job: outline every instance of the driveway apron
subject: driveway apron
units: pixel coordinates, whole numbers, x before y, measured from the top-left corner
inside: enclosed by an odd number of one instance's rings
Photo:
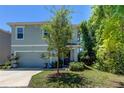
[[[11,71],[0,71],[0,87],[27,87],[29,83],[32,76],[42,71],[40,70],[11,70],[13,71],[9,70]]]

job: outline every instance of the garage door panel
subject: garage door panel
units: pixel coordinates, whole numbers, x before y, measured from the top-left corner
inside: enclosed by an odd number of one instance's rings
[[[30,68],[43,68],[46,62],[48,62],[48,59],[44,59],[40,57],[42,53],[38,52],[19,52],[21,53],[17,53],[19,57],[18,63],[19,61],[19,67]]]

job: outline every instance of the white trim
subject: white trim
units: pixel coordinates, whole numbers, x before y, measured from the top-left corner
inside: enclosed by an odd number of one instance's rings
[[[27,51],[14,51],[14,55],[18,54],[16,53],[19,52],[17,53],[22,52],[49,52],[47,51],[41,51],[35,50],[33,51],[29,50]],[[50,63],[50,58],[48,58],[49,60]]]
[[[47,45],[10,45],[13,47],[26,47],[37,46],[49,46]]]
[[[35,51],[31,50],[33,51],[29,50],[25,50],[27,51],[14,51],[14,55],[15,54],[18,52],[49,52],[47,51],[43,51],[33,50]]]
[[[13,51],[16,52],[47,52],[49,51],[45,51],[33,50],[35,51],[31,50],[27,50],[25,51]]]
[[[15,39],[18,40],[24,40],[24,26],[16,26],[15,30],[16,28],[15,33]],[[17,36],[17,28],[23,28],[23,38],[22,39],[18,39]]]

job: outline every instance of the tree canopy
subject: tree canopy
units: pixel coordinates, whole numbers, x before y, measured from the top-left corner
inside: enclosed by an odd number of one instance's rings
[[[94,34],[95,43],[95,47],[97,59],[97,63],[96,67],[99,69],[110,72],[115,73],[124,73],[124,40],[124,30],[122,25],[124,24],[124,16],[123,18],[124,11],[124,7],[122,6],[95,6],[91,9],[93,10],[92,15],[89,21],[89,25],[92,29]]]
[[[95,54],[93,50],[93,43],[92,36],[90,32],[90,28],[89,30],[88,25],[86,21],[83,21],[80,26],[80,30],[82,39],[81,43],[82,41],[82,47],[84,51],[83,50],[82,60],[85,64],[90,65],[92,64],[95,58]]]
[[[44,30],[48,31],[48,35],[46,37],[48,44],[48,50],[51,51],[53,50],[56,51],[58,59],[57,66],[57,71],[59,74],[59,62],[60,56],[61,58],[63,54],[67,52],[66,51],[68,48],[66,46],[71,39],[72,29],[72,25],[70,21],[71,17],[70,15],[71,11],[68,8],[62,7],[58,10],[54,10],[54,12],[52,12],[54,16],[52,17],[50,22],[45,27],[44,25]]]

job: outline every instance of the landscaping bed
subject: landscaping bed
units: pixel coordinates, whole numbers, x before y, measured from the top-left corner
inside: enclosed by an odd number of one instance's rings
[[[45,71],[44,71],[33,76],[29,84],[29,87],[40,88],[84,88],[101,87],[124,87],[124,76],[112,74],[111,73],[103,72],[96,70],[87,70],[79,72],[65,71],[60,71],[61,73],[61,77],[50,77],[55,75],[56,71],[52,71],[49,70]]]

